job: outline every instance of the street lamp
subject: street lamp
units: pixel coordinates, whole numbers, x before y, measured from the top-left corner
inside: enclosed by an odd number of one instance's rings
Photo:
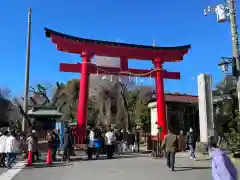
[[[230,24],[231,32],[232,36],[231,37],[232,41],[233,57],[234,58],[228,58],[227,57],[228,61],[224,61],[224,58],[223,61],[218,65],[222,68],[221,69],[225,71],[229,69],[227,69],[228,64],[232,63],[232,71],[234,77],[235,75],[236,79],[236,83],[237,89],[236,87],[238,99],[238,108],[240,112],[240,78],[239,74],[240,70],[239,48],[237,25],[236,14],[236,0],[227,0],[226,3],[228,4],[220,4],[214,7],[210,7],[210,5],[208,8],[204,9],[204,15],[207,16],[207,14],[211,12],[215,12],[217,16],[217,19],[218,23],[228,22],[229,20]]]
[[[221,61],[218,65],[219,67],[222,71],[223,72],[228,72],[228,65],[232,63],[232,58],[221,57]]]
[[[236,67],[236,58],[232,57],[221,57],[222,60],[221,61],[218,65],[222,71],[223,72],[228,72],[228,65],[231,64],[232,64],[232,75],[237,79],[239,75],[238,71]]]
[[[210,13],[214,13],[212,12],[216,13],[217,17],[217,22],[219,23],[223,23],[227,21],[230,15],[229,12],[229,7],[224,5],[225,4],[220,4],[214,7],[209,6],[205,9],[204,10],[204,16],[207,16],[209,12]]]

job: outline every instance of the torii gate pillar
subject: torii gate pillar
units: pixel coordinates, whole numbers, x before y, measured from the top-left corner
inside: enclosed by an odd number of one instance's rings
[[[89,77],[90,73],[89,68],[89,64],[91,61],[92,54],[91,54],[84,52],[85,53],[81,53],[82,60],[81,75],[79,93],[78,109],[77,120],[77,140],[78,138],[77,142],[84,142],[86,130],[87,123],[86,121],[88,117],[88,103],[89,85]]]
[[[156,71],[155,81],[156,87],[156,91],[157,109],[157,125],[162,128],[160,136],[162,138],[167,134],[166,117],[165,101],[164,98],[164,82],[163,77],[161,71],[162,67],[162,63],[163,63],[160,58],[157,58],[153,60],[153,63],[155,67],[158,71]]]

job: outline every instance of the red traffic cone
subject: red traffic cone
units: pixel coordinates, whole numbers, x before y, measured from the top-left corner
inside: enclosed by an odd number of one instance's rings
[[[31,151],[29,151],[28,154],[27,166],[32,166],[33,159],[33,155]]]
[[[47,165],[51,165],[52,163],[52,156],[51,149],[48,149],[47,156],[45,164]]]

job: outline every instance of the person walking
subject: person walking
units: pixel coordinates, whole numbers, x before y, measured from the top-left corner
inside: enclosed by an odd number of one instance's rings
[[[9,169],[13,167],[11,166],[12,164],[16,159],[16,155],[18,151],[18,142],[15,136],[15,133],[14,132],[10,132],[8,138],[7,136],[5,150],[7,156],[7,160],[6,167]]]
[[[132,147],[133,141],[132,132],[131,134],[130,130],[127,130],[127,149],[130,153],[132,151]]]
[[[48,143],[48,150],[52,151],[50,152],[52,153],[55,143],[55,137],[53,135],[52,131],[49,130],[47,133],[46,139]]]
[[[73,129],[72,128],[68,128],[70,129],[71,143],[72,147],[71,145],[71,156],[76,156],[75,147],[75,142],[73,133]],[[86,142],[87,142],[87,141],[86,140]]]
[[[135,133],[131,132],[130,131],[129,137],[130,135],[130,146],[131,152],[135,152]]]
[[[113,154],[113,147],[115,140],[115,136],[111,128],[112,127],[108,127],[107,132],[105,134],[105,143],[107,154],[107,158],[112,158]]]
[[[196,147],[197,137],[196,133],[191,127],[188,133],[187,132],[186,142],[190,149],[190,159],[195,160],[196,160],[195,151]]]
[[[26,153],[27,154],[25,149],[26,141],[25,135],[22,131],[19,136],[19,140],[20,146],[19,145],[20,149],[20,153],[22,157],[26,157]]]
[[[72,146],[72,136],[69,128],[65,128],[64,131],[63,140],[62,138],[63,146],[63,152],[62,161],[69,161],[70,159],[71,152]]]
[[[94,132],[95,129],[93,127],[90,131],[89,136],[89,141],[93,141],[95,136],[95,130]]]
[[[96,161],[99,157],[101,148],[102,148],[102,141],[100,137],[100,131],[96,131],[95,133],[94,142],[93,140],[94,148],[94,152],[96,157]]]
[[[178,144],[179,142],[178,149],[181,153],[182,152],[185,150],[185,142],[186,136],[185,138],[184,133],[182,129],[180,132],[180,134],[178,138]]]
[[[37,145],[36,138],[35,138],[33,133],[29,133],[28,135],[27,142],[28,148],[28,152],[31,152],[32,154],[32,161],[34,162],[37,158],[36,159],[37,155]]]
[[[136,142],[137,152],[141,151],[140,150],[140,132],[138,130],[136,133]]]
[[[36,148],[35,156],[36,160],[40,160],[39,156],[40,157],[38,146],[38,138],[36,130],[32,130],[33,142],[35,147],[33,148]]]
[[[102,144],[101,148],[100,153],[105,154],[106,154],[106,147],[104,141],[105,143],[105,133],[102,129],[100,132],[100,137]]]
[[[122,152],[122,145],[121,147],[122,138],[120,130],[116,130],[115,132],[116,142],[116,146],[115,150],[116,148],[116,152],[119,156]]]
[[[56,129],[54,129],[52,133],[54,141],[53,143],[52,150],[52,159],[54,160],[58,159],[56,157],[58,148],[60,147],[60,139]],[[70,131],[69,132],[70,134]]]
[[[89,144],[89,140],[91,129],[91,127],[89,125],[86,129],[86,138],[85,136],[86,142],[84,143]]]
[[[5,163],[6,153],[5,154],[6,141],[8,132],[6,131],[4,132],[0,132],[0,167],[6,167]]]
[[[172,171],[174,171],[175,163],[175,157],[176,151],[178,147],[178,139],[177,135],[174,134],[169,131],[167,135],[165,137],[162,143],[162,148],[166,149],[167,165]]]
[[[122,144],[123,152],[127,152],[128,150],[128,131],[127,133],[126,129],[123,129],[121,132],[122,140]]]
[[[210,148],[212,152],[211,154],[212,156],[212,176],[213,180],[238,180],[238,173],[236,168],[232,162],[229,158],[226,152],[221,150],[217,145],[217,138],[216,140],[213,136],[211,139],[211,141]]]

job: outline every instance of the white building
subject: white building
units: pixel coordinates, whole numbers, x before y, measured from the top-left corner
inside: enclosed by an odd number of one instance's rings
[[[193,127],[198,133],[199,129],[199,117],[197,109],[198,97],[184,94],[174,93],[176,94],[165,94],[166,113],[167,125],[173,132],[178,134],[179,133],[181,129],[182,130],[186,133],[189,129],[189,127]],[[155,100],[147,105],[150,109],[151,121],[151,135],[156,137],[157,133],[157,113],[156,102]]]

